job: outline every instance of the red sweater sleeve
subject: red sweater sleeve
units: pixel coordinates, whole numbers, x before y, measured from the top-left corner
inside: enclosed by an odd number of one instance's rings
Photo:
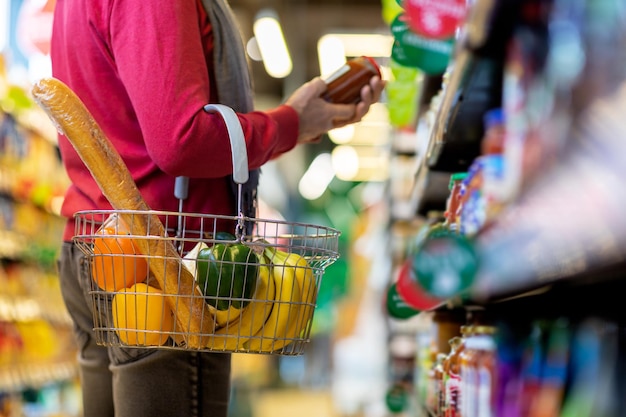
[[[118,0],[112,2],[110,18],[110,49],[120,78],[127,91],[143,135],[148,153],[161,170],[173,176],[215,178],[232,173],[230,147],[225,126],[219,115],[204,113],[203,108],[216,95],[211,93],[209,74],[202,41],[195,0],[166,1],[162,2]],[[298,128],[298,115],[292,108],[283,105],[271,111],[239,114],[246,139],[250,169],[257,168],[269,160],[293,148],[296,143]]]

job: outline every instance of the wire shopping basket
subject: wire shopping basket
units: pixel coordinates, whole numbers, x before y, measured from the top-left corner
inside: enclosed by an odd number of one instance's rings
[[[144,201],[127,167],[82,102],[68,86],[54,78],[44,78],[33,85],[32,94],[60,132],[65,135],[89,170],[113,210],[84,211],[76,213],[75,243],[86,255],[91,281],[96,342],[100,345],[210,351],[297,355],[302,353],[309,338],[318,291],[325,268],[338,258],[338,231],[328,227],[244,217],[242,210],[242,186],[248,179],[248,165],[245,141],[239,119],[231,108],[221,105],[206,105],[204,111],[219,113],[225,121],[231,145],[234,181],[239,184],[237,216],[185,213],[182,209],[183,196],[178,188],[173,193],[182,200],[178,212],[153,211]]]
[[[250,218],[169,212],[108,210],[77,212],[74,241],[89,259],[96,340],[98,344],[113,346],[157,347],[175,349],[292,355],[302,354],[309,339],[318,291],[325,268],[338,258],[338,230],[308,224]],[[192,274],[199,290],[187,295],[166,295],[149,272],[156,268],[165,268],[165,280],[173,280],[172,285],[178,286],[181,273],[184,269]],[[159,216],[167,232],[166,236],[136,235],[123,219],[122,215],[133,217]],[[192,304],[193,298],[200,298],[203,311],[198,314],[201,320],[209,320],[200,327],[211,329],[205,334],[184,330],[186,317],[177,317],[179,304]],[[149,253],[141,253],[138,249],[143,240],[150,247],[167,243],[176,246],[178,263]],[[252,234],[248,236],[242,233],[242,221],[252,228]],[[199,344],[192,347],[185,342],[191,339],[200,340]],[[235,225],[231,230],[223,227],[227,224]]]

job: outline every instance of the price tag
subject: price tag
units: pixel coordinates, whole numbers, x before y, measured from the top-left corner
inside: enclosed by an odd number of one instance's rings
[[[402,13],[395,18],[391,25],[391,31],[394,38],[391,55],[394,60],[401,65],[412,68],[417,68],[428,74],[440,74],[444,72],[452,55],[454,47],[454,38],[444,39],[431,39],[413,32],[408,24],[406,14]]]
[[[474,247],[468,239],[461,235],[450,234],[433,237],[426,240],[413,257],[413,269],[419,283],[433,296],[443,298],[448,298],[464,291],[472,285],[478,270],[478,256]]]
[[[393,413],[399,413],[405,410],[408,404],[408,399],[407,390],[403,386],[399,384],[395,384],[387,391],[385,399],[388,410]]]
[[[404,262],[399,271],[397,282],[397,291],[401,298],[411,307],[418,310],[423,311],[429,310],[443,303],[443,300],[429,294],[419,283],[414,273],[411,259],[404,260]]]
[[[446,39],[454,36],[457,29],[465,18],[467,10],[465,0],[404,0],[404,5],[408,18],[408,22],[413,31],[428,38],[435,39]]]
[[[397,284],[395,283],[388,288],[387,295],[387,310],[390,316],[394,318],[402,320],[407,319],[416,315],[420,312],[408,305],[404,299],[399,295],[397,288]]]

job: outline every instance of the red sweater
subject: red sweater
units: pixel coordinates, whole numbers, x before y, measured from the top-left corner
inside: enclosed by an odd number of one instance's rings
[[[198,0],[155,1],[151,0],[58,0],[56,4],[51,50],[53,76],[66,83],[83,101],[123,159],[148,205],[155,210],[178,211],[178,202],[173,195],[175,176],[190,176],[189,196],[185,203],[184,212],[235,215],[236,210],[227,175],[232,174],[231,153],[225,125],[219,115],[204,113],[203,105],[216,102],[215,80],[212,74],[212,31],[206,14]],[[250,170],[295,147],[298,131],[298,116],[293,108],[284,105],[267,112],[255,112],[239,115],[246,139]],[[107,209],[111,207],[67,139],[60,135],[59,144],[62,157],[72,184],[66,194],[61,213],[69,219],[63,239],[69,240],[75,231],[71,216],[78,210]]]

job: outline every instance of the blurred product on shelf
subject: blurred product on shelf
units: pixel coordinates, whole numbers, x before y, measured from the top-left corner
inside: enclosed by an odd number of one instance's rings
[[[420,285],[432,296],[442,299],[448,299],[461,294],[467,290],[473,285],[479,266],[479,258],[472,242],[463,235],[452,233],[444,227],[440,227],[430,234],[416,250],[411,254],[413,271]]]
[[[71,323],[62,299],[56,271],[56,258],[64,222],[58,215],[60,205],[68,180],[62,167],[55,141],[56,131],[32,100],[26,89],[8,82],[6,70],[0,55],[0,416],[79,416],[81,412],[74,341],[71,331]]]
[[[591,271],[616,265],[626,252],[626,225],[620,210],[626,203],[623,195],[615,192],[624,170],[621,160],[626,148],[620,138],[626,130],[617,114],[626,104],[622,88],[626,75],[619,70],[626,31],[615,23],[625,12],[616,0],[608,0],[600,5],[590,0],[578,2],[535,0],[518,0],[509,5],[520,13],[512,13],[499,2],[476,1],[468,14],[467,31],[443,77],[439,92],[432,96],[431,108],[422,114],[417,126],[427,126],[429,144],[425,162],[418,167],[414,189],[421,192],[418,201],[427,201],[433,181],[429,179],[441,158],[452,158],[451,143],[462,138],[453,131],[461,126],[453,102],[463,96],[469,100],[480,94],[464,90],[464,84],[477,69],[470,64],[474,58],[485,56],[500,61],[499,74],[489,82],[502,86],[501,91],[490,90],[491,103],[462,123],[481,125],[477,155],[464,151],[462,157],[469,158],[466,169],[447,172],[450,183],[446,200],[440,206],[446,228],[465,238],[479,260],[475,275],[463,278],[457,270],[455,279],[446,280],[443,271],[451,262],[439,256],[443,249],[432,249],[442,261],[433,275],[443,279],[430,282],[432,274],[418,271],[423,259],[433,260],[427,250],[435,243],[430,238],[411,253],[417,279],[431,295],[442,298],[469,297],[478,301],[525,289],[532,290],[549,282],[581,275]],[[614,35],[611,39],[594,29],[603,25]],[[481,35],[473,25],[487,25]],[[597,47],[598,40],[606,40],[602,47]],[[466,284],[453,286],[452,281]]]
[[[394,40],[393,46],[391,52],[391,58],[401,65],[417,68],[427,74],[440,74],[444,72],[448,64],[453,53],[455,41],[454,37],[450,37],[445,39],[435,39],[415,33],[410,27],[408,21],[406,13],[401,13],[391,22],[390,27]]]
[[[625,365],[618,355],[618,323],[594,317],[583,317],[574,321],[563,317],[546,317],[521,325],[513,321],[498,321],[496,326],[464,324],[458,333],[450,339],[447,349],[437,351],[434,332],[420,333],[422,350],[416,349],[413,395],[419,400],[412,411],[413,415],[420,415],[420,408],[424,406],[433,417],[523,417],[618,416],[624,409],[617,405],[617,390],[619,386],[619,368]]]
[[[461,202],[463,186],[463,182],[467,176],[467,173],[456,173],[451,175],[450,179],[449,188],[450,193],[446,203],[446,208],[444,214],[445,220],[444,225],[453,232],[459,232],[459,213],[461,206]]]
[[[443,413],[445,417],[456,416],[456,411],[458,407],[460,383],[460,369],[458,361],[459,356],[464,348],[464,340],[460,337],[456,336],[449,340],[450,346],[450,352],[444,361],[443,366],[443,378],[442,389],[443,393],[442,406],[444,411]],[[462,327],[461,332],[464,331]]]

